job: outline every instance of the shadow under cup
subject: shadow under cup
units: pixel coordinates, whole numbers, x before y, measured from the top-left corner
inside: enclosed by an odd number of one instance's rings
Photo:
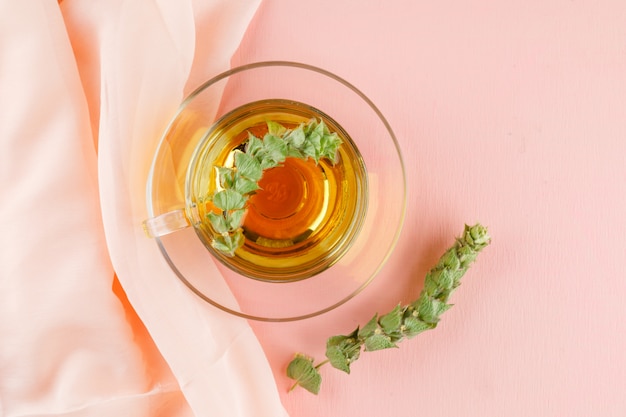
[[[395,136],[383,115],[365,95],[346,81],[327,71],[303,64],[287,62],[262,62],[234,68],[206,82],[184,101],[159,142],[148,179],[147,192],[148,220],[143,225],[156,242],[168,265],[183,283],[204,300],[225,311],[242,317],[266,321],[287,321],[305,318],[326,312],[348,301],[368,285],[388,258],[399,236],[405,213],[405,174],[400,151]],[[232,163],[232,152],[245,146],[248,130],[261,138],[268,119],[292,128],[313,118],[321,120],[342,139],[336,164],[321,159],[318,165],[287,159],[282,167],[265,171],[259,184],[263,189],[248,200],[243,226],[246,243],[231,257],[213,248],[216,231],[206,219],[211,207],[207,202],[219,182],[215,167]],[[254,225],[265,223],[263,231]]]

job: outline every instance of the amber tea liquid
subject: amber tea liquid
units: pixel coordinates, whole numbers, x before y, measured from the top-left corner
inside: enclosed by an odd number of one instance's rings
[[[275,281],[289,281],[306,278],[321,272],[339,260],[359,232],[367,207],[367,186],[365,166],[356,146],[344,130],[328,116],[305,104],[283,100],[266,100],[245,105],[225,115],[210,129],[195,152],[187,180],[187,190],[189,214],[201,239],[220,261],[235,271],[253,278]],[[289,128],[307,122],[312,118],[322,119],[332,132],[336,132],[342,140],[336,164],[324,159],[317,164],[311,159],[287,158],[281,166],[266,170],[259,182],[261,188],[249,199],[243,225],[245,244],[231,258],[215,250],[210,246],[215,233],[206,217],[207,213],[215,209],[209,197],[220,188],[216,166],[233,167],[234,152],[244,146],[250,132],[261,139],[267,131],[266,121],[273,120]]]

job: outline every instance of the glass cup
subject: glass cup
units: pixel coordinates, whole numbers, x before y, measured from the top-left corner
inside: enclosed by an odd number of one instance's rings
[[[400,150],[396,138],[384,116],[365,95],[345,80],[323,69],[300,63],[273,61],[256,63],[234,68],[207,81],[186,98],[161,138],[154,157],[147,186],[148,219],[144,223],[145,232],[156,241],[168,265],[187,286],[203,299],[223,310],[247,318],[269,321],[286,321],[310,317],[335,308],[358,294],[374,277],[390,254],[399,236],[405,213],[405,173]],[[322,158],[317,164],[306,158],[287,158],[276,167],[265,170],[256,190],[247,198],[242,225],[245,243],[231,254],[217,249],[215,241],[225,234],[208,220],[212,213],[221,214],[210,199],[223,187],[219,166],[233,168],[234,154],[245,151],[251,133],[261,139],[267,132],[267,121],[274,121],[292,130],[312,120],[321,121],[342,140],[335,162]],[[202,265],[217,259],[222,276],[207,275]],[[224,281],[231,291],[222,291]]]
[[[228,112],[206,130],[192,153],[185,181],[185,206],[144,221],[145,232],[151,237],[162,236],[192,226],[209,252],[226,266],[247,277],[272,281],[293,281],[313,276],[334,264],[348,249],[361,227],[367,208],[367,178],[365,165],[356,146],[349,136],[330,116],[305,104],[283,99],[268,99],[246,104]],[[234,155],[246,148],[251,131],[262,138],[267,132],[267,120],[294,128],[313,120],[322,120],[330,132],[337,133],[342,142],[333,162],[323,158],[316,163],[310,158],[290,156],[278,166],[266,170],[251,196],[246,195],[248,202],[242,223],[243,243],[234,253],[225,252],[216,245],[225,233],[210,222],[211,214],[223,215],[223,211],[216,208],[211,202],[211,195],[224,189],[221,184],[219,167],[234,168]]]

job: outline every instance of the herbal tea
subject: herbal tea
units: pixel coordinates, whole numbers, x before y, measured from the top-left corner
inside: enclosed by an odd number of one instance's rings
[[[277,99],[251,103],[233,110],[218,121],[207,133],[194,153],[187,181],[187,205],[188,215],[202,241],[220,261],[232,269],[249,277],[266,280],[290,281],[312,276],[331,266],[346,252],[360,229],[367,207],[367,183],[364,163],[354,143],[345,131],[327,115],[302,103]]]

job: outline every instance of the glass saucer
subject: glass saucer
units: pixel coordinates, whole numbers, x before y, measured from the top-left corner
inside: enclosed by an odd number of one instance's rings
[[[185,210],[188,170],[195,151],[207,134],[223,116],[250,103],[276,99],[303,103],[327,115],[345,131],[356,145],[366,168],[367,184],[366,207],[360,228],[346,252],[328,268],[308,278],[292,281],[256,279],[240,274],[226,266],[202,243],[193,227],[183,227],[189,221],[181,217],[175,220],[182,224],[181,229],[154,238],[166,262],[179,279],[200,298],[219,309],[247,319],[276,322],[305,319],[330,311],[356,296],[373,280],[391,253],[398,239],[405,215],[406,199],[405,173],[400,148],[391,127],[381,112],[367,96],[347,81],[323,69],[295,62],[273,61],[249,64],[231,69],[207,81],[185,99],[164,133],[155,152],[147,184],[147,209],[150,219]]]

